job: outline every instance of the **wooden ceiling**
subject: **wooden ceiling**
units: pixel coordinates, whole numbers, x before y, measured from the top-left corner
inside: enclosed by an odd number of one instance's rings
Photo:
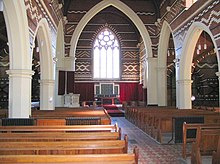
[[[58,0],[60,4],[61,3],[62,3],[64,7],[63,8],[63,13],[66,17],[68,11],[71,7],[72,6],[76,6],[80,3],[79,2],[84,5],[86,6],[88,4],[84,3],[81,3],[84,1],[80,0]],[[161,0],[121,0],[124,2],[133,2],[144,3],[149,2],[147,3],[152,3],[154,7],[155,13],[159,19],[160,16],[160,12],[159,9],[160,5],[161,1],[160,3]],[[98,1],[101,2],[101,0]],[[97,3],[96,1],[95,3]]]

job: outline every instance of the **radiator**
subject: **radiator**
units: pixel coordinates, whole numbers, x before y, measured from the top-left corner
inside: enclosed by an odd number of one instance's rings
[[[2,121],[2,126],[31,126],[35,124],[35,119],[31,118],[3,118]]]
[[[100,125],[101,123],[101,118],[99,117],[68,117],[70,118],[66,118],[66,125]]]

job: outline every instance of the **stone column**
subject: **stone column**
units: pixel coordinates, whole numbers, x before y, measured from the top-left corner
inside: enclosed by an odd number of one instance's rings
[[[157,59],[155,58],[147,58],[147,78],[146,76],[147,84],[147,104],[150,105],[157,105],[158,101],[157,100]]]
[[[191,79],[185,79],[183,80],[179,80],[177,81],[179,86],[179,109],[191,109],[192,107],[192,100],[191,102],[192,91],[191,87],[192,81]]]
[[[44,80],[39,80],[40,84],[40,110],[54,110],[54,85],[55,81],[54,80],[42,79]]]
[[[10,69],[12,70],[7,70],[6,72],[9,76],[9,118],[29,118],[29,117],[31,114],[31,83],[32,75],[35,73],[31,70],[17,69]]]
[[[218,76],[219,84],[219,94],[220,92],[220,72],[216,72],[216,76]],[[220,103],[220,97],[219,99],[219,105]]]
[[[165,67],[158,67],[157,72],[158,78],[157,76],[158,80],[157,79],[158,83],[157,88],[158,94],[157,92],[158,98],[158,106],[167,106],[167,68]]]
[[[180,96],[179,92],[180,88],[179,84],[178,80],[179,82],[179,60],[181,60],[177,58],[175,59],[174,60],[175,65],[176,77],[176,107],[179,108],[180,108]]]

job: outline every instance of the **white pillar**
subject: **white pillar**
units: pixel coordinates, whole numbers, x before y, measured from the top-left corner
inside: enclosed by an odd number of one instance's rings
[[[31,83],[32,75],[35,73],[31,70],[16,69],[12,69],[6,71],[9,76],[9,118],[29,118],[29,117],[31,114]]]
[[[40,110],[54,110],[54,82],[56,81],[52,80],[42,79],[44,80],[39,80],[40,84]]]
[[[64,60],[64,66],[66,71],[75,71],[75,62],[76,58],[72,56],[68,56],[70,57],[65,57]]]
[[[179,108],[182,109],[191,109],[192,107],[192,103],[191,99],[192,93],[191,87],[192,81],[191,79],[185,79],[183,80],[178,80],[179,88]]]
[[[167,106],[167,68],[165,67],[158,67],[157,72],[158,77],[156,78],[158,79],[157,82],[158,82],[157,88],[158,94],[157,92],[158,98],[158,106]]]
[[[216,76],[218,76],[219,84],[219,95],[220,93],[220,72],[216,72]],[[219,106],[220,104],[220,96],[219,98]]]
[[[180,87],[178,82],[179,78],[179,59],[177,58],[175,59],[174,59],[176,75],[176,107],[179,108],[180,108],[180,93],[179,95],[180,91],[179,93]]]
[[[157,100],[157,59],[155,58],[149,58],[151,57],[147,58],[147,104],[150,105],[157,105],[158,101]]]

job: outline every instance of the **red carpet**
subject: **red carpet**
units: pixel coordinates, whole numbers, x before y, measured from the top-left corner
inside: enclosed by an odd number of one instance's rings
[[[103,107],[107,110],[108,114],[112,117],[124,117],[124,113],[120,110],[119,110],[117,106],[113,105],[103,105]]]

